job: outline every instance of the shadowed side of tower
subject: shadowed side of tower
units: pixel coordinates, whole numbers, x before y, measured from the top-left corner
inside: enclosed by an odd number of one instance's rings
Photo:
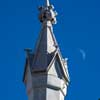
[[[58,45],[54,35],[53,32],[53,24],[57,23],[56,22],[56,17],[57,13],[54,11],[54,7],[49,3],[49,0],[46,0],[46,2],[45,6],[39,7],[40,14],[39,15],[39,19],[42,24],[42,26],[38,40],[36,44],[35,50],[33,52],[29,50],[27,50],[27,55],[24,74],[23,80],[25,84],[28,96],[28,100],[64,100],[64,97],[66,96],[67,88],[67,87],[69,83],[69,76],[67,66],[67,61],[64,59],[63,59]]]

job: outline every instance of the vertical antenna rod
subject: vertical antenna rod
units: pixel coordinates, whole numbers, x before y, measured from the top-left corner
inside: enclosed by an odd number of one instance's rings
[[[50,6],[50,4],[49,0],[46,0],[46,6]]]

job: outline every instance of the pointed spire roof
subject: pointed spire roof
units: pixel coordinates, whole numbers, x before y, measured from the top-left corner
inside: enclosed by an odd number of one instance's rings
[[[46,6],[43,6],[39,8],[40,12],[39,17],[40,21],[42,24],[42,28],[37,42],[36,45],[34,53],[33,65],[32,66],[34,71],[45,70],[48,66],[52,58],[52,55],[56,50],[58,46],[57,42],[53,33],[53,29],[52,25],[55,24],[56,20],[56,16],[55,18],[56,14],[55,11],[53,11],[54,8],[50,5],[49,0],[46,0]]]
[[[40,34],[39,38],[36,44],[36,47],[34,53],[33,67],[34,71],[37,70],[45,70],[48,66],[52,58],[53,54],[56,50],[58,46],[58,45],[52,30],[52,26],[50,22],[47,21],[43,26],[41,31]]]

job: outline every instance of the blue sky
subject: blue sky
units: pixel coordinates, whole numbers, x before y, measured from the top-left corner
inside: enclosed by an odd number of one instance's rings
[[[57,19],[58,23],[54,27],[54,32],[61,50],[63,56],[69,58],[69,64],[68,62],[69,68],[70,77],[71,81],[68,90],[68,94],[66,98],[66,100],[98,100],[99,97],[100,99],[100,1],[98,0],[51,0],[52,4],[54,4],[55,8],[58,13]],[[45,0],[0,0],[0,69],[1,67],[0,74],[0,100],[27,100],[26,92],[25,91],[25,87],[22,81],[23,74],[25,61],[25,55],[24,48],[34,48],[34,45],[38,36],[41,26],[40,22],[38,20],[38,11],[37,9],[38,5],[42,5],[44,1]],[[86,55],[85,60],[83,57],[84,53]]]

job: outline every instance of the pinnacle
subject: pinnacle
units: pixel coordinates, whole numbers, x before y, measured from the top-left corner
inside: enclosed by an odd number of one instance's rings
[[[54,9],[54,6],[52,5],[50,5],[49,0],[46,0],[46,5],[44,6],[39,7],[39,11],[40,11],[39,15],[39,19],[41,23],[43,23],[49,21],[53,24],[56,24],[57,21],[56,20],[57,13]]]

